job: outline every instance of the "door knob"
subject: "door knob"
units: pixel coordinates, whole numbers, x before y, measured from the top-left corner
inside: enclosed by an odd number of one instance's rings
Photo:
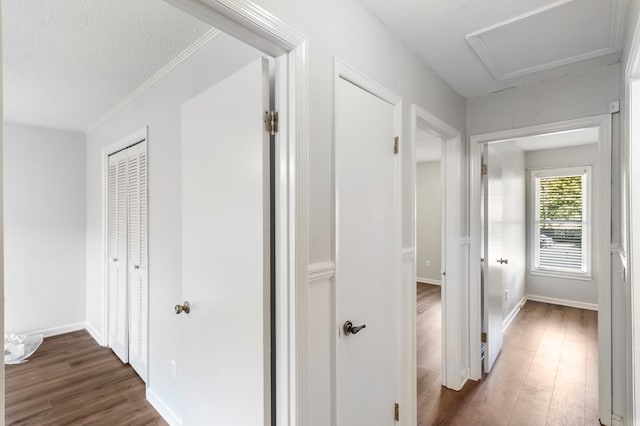
[[[503,258],[499,259],[498,258],[497,263],[504,264],[508,264],[508,259],[501,259]]]
[[[181,305],[176,305],[175,308],[175,313],[178,314],[182,313],[183,312],[187,314],[191,313],[190,312],[190,306],[188,301],[186,301]]]
[[[353,326],[353,325],[351,321],[346,321],[343,326],[343,332],[345,335],[356,334],[363,329],[367,326],[364,324],[360,326]]]

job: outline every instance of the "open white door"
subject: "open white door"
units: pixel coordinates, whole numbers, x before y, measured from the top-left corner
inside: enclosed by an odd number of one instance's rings
[[[184,402],[183,425],[270,425],[269,270],[270,266],[269,191],[269,137],[262,124],[263,113],[268,110],[268,62],[262,58],[196,96],[182,105],[182,174],[183,296],[190,304],[190,313],[182,315],[184,353],[179,374]]]
[[[396,171],[398,156],[394,155],[393,143],[395,134],[395,110],[393,105],[342,78],[337,78],[335,108],[335,154],[337,243],[336,264],[336,310],[338,330],[336,369],[337,373],[337,425],[344,426],[393,425],[396,388],[396,347],[397,325],[396,297],[399,256],[397,237],[398,232]],[[352,322],[351,333],[344,333],[347,322]]]
[[[484,331],[486,335],[484,362],[484,371],[488,373],[493,366],[501,350],[503,341],[503,298],[504,290],[502,272],[502,266],[506,264],[507,260],[503,258],[503,204],[502,181],[502,168],[501,157],[496,147],[489,144],[485,146],[485,163],[489,167],[484,182],[485,233],[484,270]]]

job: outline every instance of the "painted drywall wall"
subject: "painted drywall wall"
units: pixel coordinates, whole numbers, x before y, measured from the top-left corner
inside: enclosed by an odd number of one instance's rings
[[[598,304],[598,282],[601,276],[597,268],[597,263],[598,245],[600,241],[598,229],[595,225],[592,229],[592,251],[591,255],[593,267],[591,279],[586,280],[552,277],[530,274],[531,260],[529,255],[526,280],[526,288],[527,294],[592,304]],[[598,182],[601,169],[598,159],[598,143],[575,147],[527,152],[525,158],[527,169],[555,168],[588,165],[592,165],[592,182]],[[527,182],[527,241],[531,241],[532,235],[532,191],[530,179],[530,173],[528,173]],[[592,198],[592,223],[597,224],[599,220],[599,213],[597,207],[599,203],[598,191],[593,189],[593,185],[590,194]]]
[[[416,270],[418,281],[436,284],[440,283],[440,272],[443,268],[441,264],[441,242],[442,232],[441,219],[442,215],[440,161],[432,161],[417,164],[416,171],[416,261]]]
[[[47,330],[46,334],[62,330],[68,326],[84,328],[85,314],[85,251],[86,193],[85,181],[86,167],[86,139],[85,134],[5,123],[4,132],[5,272],[5,331],[25,333]]]
[[[181,104],[260,56],[259,52],[225,35],[221,35],[193,55],[120,111],[107,119],[104,123],[87,134],[87,237],[86,241],[87,253],[87,323],[100,334],[103,324],[103,286],[102,275],[103,223],[101,160],[103,148],[123,138],[144,126],[148,126],[149,203],[149,388],[161,402],[179,418],[183,412],[180,385],[181,357],[181,318],[174,313],[173,306],[183,300],[181,288],[182,265],[181,234],[181,176],[180,163],[181,143],[180,110]],[[177,360],[178,381],[171,377],[171,360]]]
[[[503,221],[503,257],[507,258],[509,263],[502,266],[503,287],[506,292],[503,302],[504,319],[516,308],[525,296],[526,250],[525,176],[525,154],[514,142],[494,144],[495,152],[500,154],[502,167]]]
[[[536,84],[504,90],[500,92],[469,100],[467,104],[467,131],[469,135],[474,135],[509,129],[515,129],[530,126],[598,115],[609,113],[609,103],[619,99],[619,64],[613,65],[567,76],[557,79],[542,81]]]

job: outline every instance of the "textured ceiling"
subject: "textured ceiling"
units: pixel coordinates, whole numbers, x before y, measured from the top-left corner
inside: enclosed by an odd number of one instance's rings
[[[2,0],[3,26],[4,120],[50,127],[83,131],[211,28],[160,0],[54,0]]]
[[[465,37],[478,31],[523,15],[544,7],[562,6],[567,0],[395,0],[360,0],[365,6],[396,34],[462,96],[472,98],[510,87],[527,84],[543,79],[553,78],[568,73],[581,71],[589,68],[619,62],[620,52],[603,52],[603,56],[596,57],[530,74],[502,80],[494,78],[471,48]],[[566,26],[553,26],[553,17],[549,18],[549,31],[537,47],[540,52],[554,47],[553,40],[561,40],[574,31],[583,30],[593,23],[593,18],[585,12],[585,16],[573,16]],[[531,44],[539,39],[532,34],[529,46],[511,46],[509,50],[525,59],[532,54]],[[570,0],[574,3],[596,1],[624,5],[627,0]],[[616,25],[612,32],[613,38],[619,38],[623,32],[622,25]],[[612,21],[610,12],[596,18],[607,25]],[[507,38],[498,43],[504,45],[513,42]],[[551,40],[552,44],[543,45]]]

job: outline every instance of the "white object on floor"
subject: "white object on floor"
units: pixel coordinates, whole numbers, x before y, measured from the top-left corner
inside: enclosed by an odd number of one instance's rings
[[[31,356],[43,342],[43,335],[39,334],[27,336],[28,335],[17,335],[13,333],[4,334],[4,364],[18,364],[26,362],[27,358]]]

